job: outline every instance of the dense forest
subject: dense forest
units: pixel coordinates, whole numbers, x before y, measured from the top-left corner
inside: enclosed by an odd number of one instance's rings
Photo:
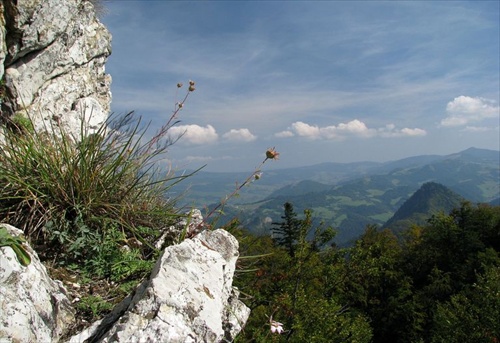
[[[272,235],[257,237],[242,229],[235,229],[240,242],[241,257],[236,282],[246,303],[252,310],[251,317],[236,342],[469,342],[500,342],[500,207],[465,202],[448,213],[441,212],[430,217],[424,225],[409,225],[403,233],[396,236],[389,228],[383,230],[370,224],[350,248],[340,248],[331,243],[336,231],[330,227],[314,226],[313,213],[307,209],[302,216],[296,213],[291,203],[285,203],[281,221],[273,223]]]

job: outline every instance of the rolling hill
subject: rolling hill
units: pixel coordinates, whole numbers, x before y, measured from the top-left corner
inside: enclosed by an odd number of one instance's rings
[[[338,171],[329,171],[325,164],[320,167],[321,172],[315,173],[312,166],[308,172],[309,178],[300,182],[294,181],[280,188],[274,188],[261,193],[263,198],[245,202],[245,194],[237,202],[225,207],[225,215],[220,219],[219,224],[237,217],[242,225],[255,233],[268,234],[270,229],[270,223],[277,220],[282,215],[284,202],[292,202],[297,213],[301,213],[304,209],[312,209],[315,219],[338,229],[337,243],[346,244],[363,232],[367,224],[384,225],[411,196],[426,183],[431,182],[442,184],[462,197],[473,202],[490,202],[500,196],[500,184],[499,180],[500,170],[499,152],[472,148],[461,152],[445,156],[421,156],[377,165],[371,164],[353,166],[345,165]],[[292,175],[301,175],[295,170],[286,170],[280,182],[284,182]],[[338,182],[333,184],[324,182],[329,176],[336,175]],[[279,171],[274,171],[275,177],[279,176]]]

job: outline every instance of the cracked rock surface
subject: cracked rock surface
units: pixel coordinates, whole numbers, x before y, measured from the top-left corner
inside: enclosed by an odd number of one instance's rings
[[[30,116],[34,122],[35,129],[39,131],[49,128],[55,124],[61,127],[68,133],[80,139],[81,119],[84,118],[91,130],[97,127],[106,119],[110,109],[111,96],[110,89],[111,77],[105,73],[105,63],[111,52],[111,34],[96,16],[94,8],[90,1],[80,0],[5,0],[0,3],[0,75],[1,79],[0,100],[3,119],[19,113]]]
[[[81,342],[86,339],[90,342],[213,342],[232,341],[241,330],[251,311],[238,298],[238,291],[232,288],[232,284],[238,252],[238,241],[226,231],[220,229],[212,231],[204,231],[192,239],[187,239],[180,244],[167,247],[156,264],[149,279],[139,286],[135,293],[126,299],[106,318],[83,334],[73,337],[70,342]]]
[[[49,276],[46,269],[39,259],[37,255],[27,244],[25,248],[31,256],[31,262],[26,268],[20,264],[13,249],[9,247],[0,247],[0,342],[56,342],[67,332],[74,320],[74,311],[68,298],[66,290],[60,281],[53,281]],[[0,224],[3,227],[7,229],[9,233],[16,236],[23,232],[7,224]]]

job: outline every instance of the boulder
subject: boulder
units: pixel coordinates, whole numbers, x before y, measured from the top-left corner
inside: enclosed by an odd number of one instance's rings
[[[71,338],[69,343],[84,342],[217,342],[232,341],[242,328],[251,311],[238,299],[238,291],[231,286],[238,256],[238,241],[226,231],[220,229],[213,231],[204,231],[192,239],[188,239],[179,244],[166,248],[155,266],[150,278],[138,287],[135,294],[131,295],[115,308],[113,312],[91,328]]]
[[[74,321],[74,311],[68,298],[66,290],[61,282],[52,280],[49,276],[46,269],[39,259],[37,254],[26,244],[25,248],[31,257],[31,263],[25,267],[20,264],[13,249],[8,246],[0,248],[0,341],[5,342],[57,342],[67,332]],[[5,223],[0,225],[8,230],[11,235],[18,236],[23,232]]]

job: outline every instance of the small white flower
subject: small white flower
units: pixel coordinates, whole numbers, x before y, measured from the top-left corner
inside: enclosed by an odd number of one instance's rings
[[[271,320],[270,323],[271,327],[271,331],[272,333],[276,333],[281,334],[283,332],[284,332],[283,324],[279,322],[277,322],[273,320]]]

